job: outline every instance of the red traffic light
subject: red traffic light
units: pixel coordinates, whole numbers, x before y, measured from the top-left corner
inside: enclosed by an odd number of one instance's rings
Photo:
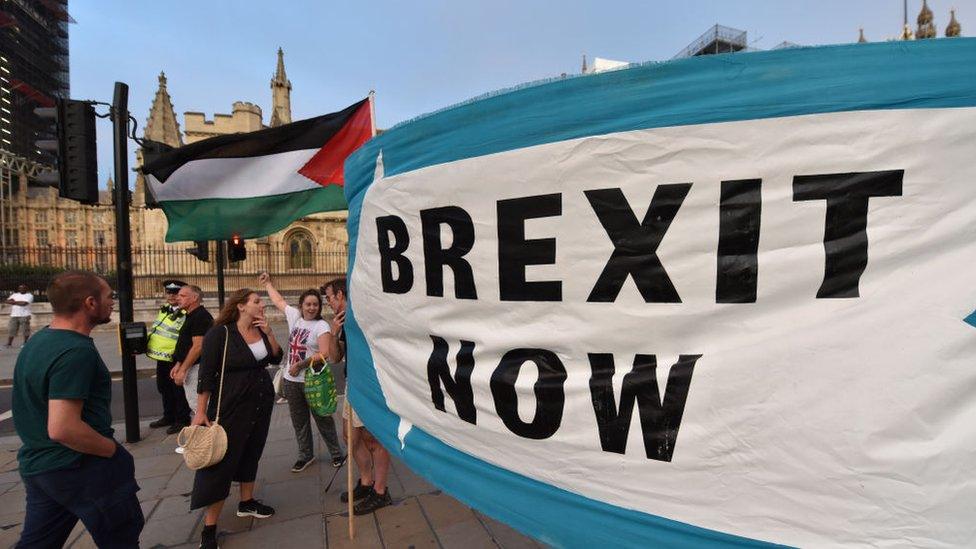
[[[242,261],[246,259],[246,252],[244,240],[240,236],[235,234],[228,242],[228,258],[231,262]]]

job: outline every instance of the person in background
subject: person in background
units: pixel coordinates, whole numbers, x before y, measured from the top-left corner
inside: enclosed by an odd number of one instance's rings
[[[62,547],[80,518],[97,547],[138,547],[138,539],[144,525],[144,517],[136,493],[139,489],[135,476],[133,456],[113,438],[111,409],[112,379],[89,334],[95,326],[109,322],[114,304],[113,292],[105,280],[90,272],[74,271],[58,275],[47,289],[54,319],[25,344],[15,365],[12,398],[13,421],[22,445],[18,452],[19,469],[27,493],[24,525],[17,548]]]
[[[297,473],[305,469],[315,459],[309,417],[311,415],[331,454],[333,467],[338,468],[344,464],[346,458],[339,443],[335,423],[332,416],[321,417],[311,412],[305,397],[305,368],[300,364],[308,358],[324,363],[328,355],[331,342],[329,335],[330,327],[321,317],[322,299],[318,291],[313,289],[304,291],[300,296],[298,302],[300,308],[290,306],[274,287],[267,272],[260,274],[259,282],[266,290],[272,303],[285,314],[289,330],[288,351],[286,356],[283,391],[288,403],[291,419],[299,449],[299,457],[290,471]]]
[[[187,313],[179,334],[174,354],[175,364],[170,374],[175,384],[183,387],[188,405],[191,409],[195,409],[197,400],[197,368],[200,358],[204,336],[213,324],[213,317],[201,303],[202,291],[198,286],[190,285],[184,285],[178,292],[177,304]]]
[[[262,518],[273,516],[275,509],[253,498],[258,465],[267,439],[274,402],[274,388],[265,366],[280,363],[283,352],[264,317],[264,305],[258,293],[243,288],[230,296],[203,341],[195,414],[191,425],[209,425],[218,416],[216,407],[220,406],[220,424],[227,434],[227,449],[224,457],[218,464],[196,471],[191,497],[191,510],[206,507],[200,547],[206,549],[216,548],[216,524],[233,481],[240,485],[240,500],[236,516]],[[226,361],[223,355],[226,344]]]
[[[343,408],[344,417],[351,420],[352,428],[351,436],[352,442],[350,452],[358,468],[360,477],[353,491],[353,499],[357,502],[354,507],[354,514],[359,515],[366,514],[391,504],[392,500],[387,487],[387,481],[391,459],[388,452],[365,428],[360,418],[348,403]],[[334,313],[330,328],[331,337],[329,362],[336,364],[345,359],[346,340],[343,328],[347,303],[346,279],[336,279],[326,284],[323,288],[327,300]],[[348,502],[349,492],[344,492],[339,496],[342,502]],[[346,397],[348,402],[349,384],[347,375]]]
[[[24,344],[26,344],[31,332],[30,326],[31,318],[31,305],[34,301],[34,297],[29,291],[27,285],[19,284],[16,292],[11,294],[6,301],[11,307],[8,329],[8,339],[6,347],[11,348],[14,340],[20,329],[23,328],[23,336]]]
[[[169,427],[167,433],[175,433],[189,424],[191,411],[183,388],[176,385],[170,375],[174,365],[174,355],[180,331],[186,319],[186,314],[177,303],[179,290],[187,283],[177,280],[167,280],[163,282],[165,302],[160,308],[154,321],[148,332],[147,357],[157,361],[156,378],[157,389],[162,398],[163,416],[149,424],[150,428]]]

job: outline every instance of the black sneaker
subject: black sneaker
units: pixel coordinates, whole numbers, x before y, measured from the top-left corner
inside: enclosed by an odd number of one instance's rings
[[[255,499],[250,499],[252,500],[240,502],[238,507],[237,514],[238,517],[242,517],[249,516],[257,518],[267,518],[275,514],[274,508],[263,504],[259,501]]]
[[[209,527],[205,526],[202,532],[200,545],[198,546],[202,549],[218,549],[216,525]]]
[[[169,434],[176,434],[180,432],[183,428],[187,426],[187,424],[180,422],[176,422],[178,423],[173,423],[167,428],[166,433]]]
[[[362,485],[361,480],[359,480],[353,491],[353,501],[359,501],[372,493],[372,486],[366,486]],[[340,501],[344,503],[348,503],[348,491],[343,491],[340,496]]]
[[[392,504],[392,500],[387,489],[385,493],[381,495],[370,489],[370,494],[354,506],[354,515],[362,515],[371,513],[381,508]]]
[[[302,459],[297,460],[291,469],[291,472],[296,473],[300,472],[306,469],[315,459],[314,456],[306,460]]]
[[[337,457],[333,457],[332,462],[332,466],[337,469],[341,467],[346,462],[347,456],[341,456]]]
[[[150,423],[148,427],[153,428],[166,427],[173,424],[173,420],[163,417]]]

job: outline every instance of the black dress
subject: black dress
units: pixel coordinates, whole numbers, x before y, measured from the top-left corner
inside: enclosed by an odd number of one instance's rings
[[[227,336],[227,354],[221,402],[220,424],[226,431],[228,443],[225,457],[218,464],[196,471],[191,498],[191,509],[198,509],[228,498],[231,482],[253,482],[268,434],[274,402],[274,390],[270,377],[265,368],[268,364],[279,364],[284,353],[273,354],[267,335],[261,334],[268,356],[258,362],[236,327],[219,325],[210,329],[204,337],[199,370],[198,393],[211,392],[207,415],[211,421],[215,420],[224,343]]]

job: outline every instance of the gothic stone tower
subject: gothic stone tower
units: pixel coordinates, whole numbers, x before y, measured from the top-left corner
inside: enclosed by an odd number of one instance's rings
[[[275,74],[271,81],[272,97],[272,113],[270,123],[270,127],[275,127],[292,122],[290,100],[290,93],[292,86],[286,75],[283,58],[283,50],[279,48],[277,54],[277,65]]]

